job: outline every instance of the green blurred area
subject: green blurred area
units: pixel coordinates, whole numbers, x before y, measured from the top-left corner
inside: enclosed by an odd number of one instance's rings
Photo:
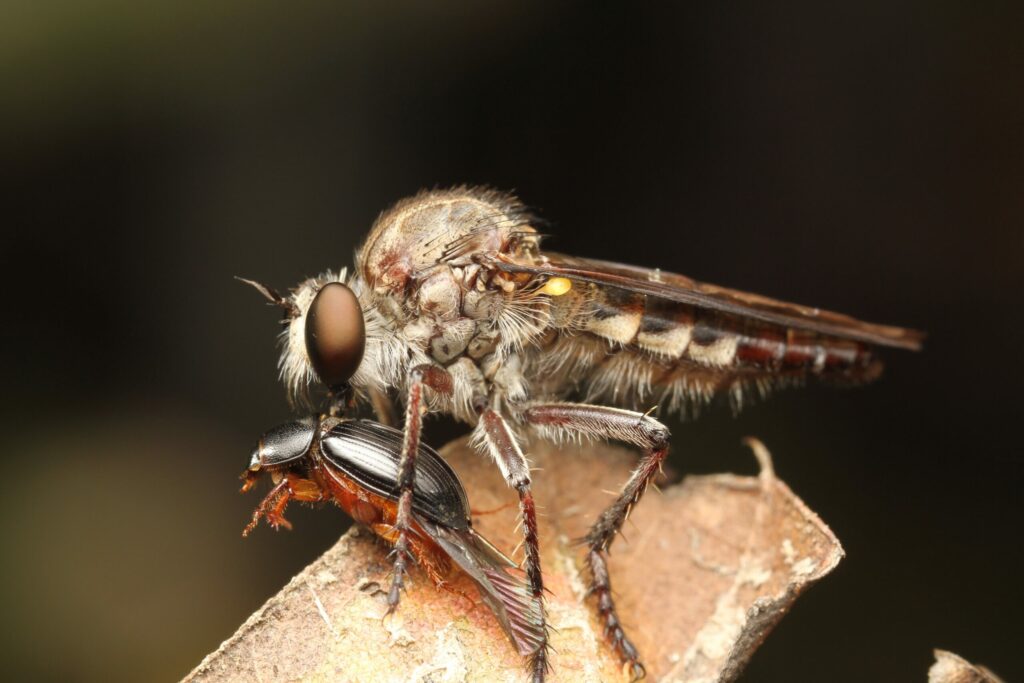
[[[370,3],[298,2],[285,7],[274,2],[158,3],[98,2],[9,3],[0,30],[0,82],[4,83],[3,116],[19,135],[62,135],[95,121],[97,115],[111,108],[171,121],[184,117],[237,117],[249,107],[271,107],[324,57],[334,63],[339,84],[373,89],[362,72],[367,60],[402,60],[403,68],[447,79],[441,69],[466,56],[477,59],[503,46],[502,39],[525,28],[537,3],[511,3],[475,7],[453,2],[422,3],[396,2],[382,8]],[[431,60],[406,59],[419,52],[431,53]]]
[[[849,555],[837,574],[806,596],[754,659],[745,680],[821,681],[923,680],[934,646],[986,663],[1009,680],[1022,677],[1013,615],[1023,608],[1017,496],[1024,472],[1018,438],[1024,234],[1022,52],[1016,6],[934,3],[723,7],[511,3],[489,4],[8,2],[0,22],[0,172],[7,195],[0,262],[9,306],[0,333],[3,392],[0,594],[7,619],[0,648],[9,680],[137,681],[179,679],[297,571],[330,545],[347,523],[338,510],[293,510],[294,533],[239,535],[258,497],[237,495],[237,478],[258,435],[291,414],[276,380],[276,313],[231,277],[252,276],[282,289],[319,270],[344,266],[379,210],[422,187],[468,182],[515,189],[551,223],[543,228],[555,250],[681,271],[698,278],[930,331],[924,354],[893,354],[883,382],[860,390],[787,392],[734,418],[720,405],[692,425],[672,421],[677,472],[754,471],[739,437],[755,433],[774,451],[778,473],[836,530]],[[438,446],[461,429],[437,420],[427,435]]]

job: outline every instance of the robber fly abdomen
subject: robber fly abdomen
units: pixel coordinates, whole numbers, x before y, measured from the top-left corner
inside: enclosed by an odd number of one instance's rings
[[[521,446],[528,431],[546,438],[589,437],[624,441],[643,450],[643,458],[615,500],[594,524],[586,539],[590,587],[612,646],[637,677],[644,673],[637,651],[624,632],[614,606],[605,558],[611,543],[668,455],[669,430],[647,413],[658,402],[680,412],[724,392],[739,406],[748,387],[762,393],[812,376],[856,382],[874,379],[881,369],[870,347],[919,348],[923,335],[915,331],[860,322],[849,317],[693,281],[680,275],[542,251],[533,218],[515,197],[490,190],[457,188],[423,193],[401,202],[378,218],[358,255],[352,275],[329,273],[303,282],[286,297],[252,282],[267,297],[286,311],[280,372],[292,398],[302,396],[318,381],[328,389],[327,411],[340,416],[361,398],[386,407],[385,395],[397,397],[405,407],[404,432],[395,483],[395,570],[388,605],[396,608],[407,563],[416,497],[417,458],[424,412],[443,412],[474,425],[474,444],[492,458],[519,497],[527,582],[532,597],[541,605],[544,591],[529,461]],[[546,647],[530,656],[533,679],[542,680],[548,667]]]
[[[586,312],[568,332],[551,335],[537,355],[535,379],[544,394],[562,395],[577,389],[588,400],[644,410],[663,403],[673,412],[691,412],[717,395],[727,395],[737,408],[751,391],[763,397],[768,391],[813,377],[827,382],[860,383],[876,379],[882,367],[871,348],[862,342],[747,319],[636,293],[583,284],[564,297],[578,299],[572,306]]]

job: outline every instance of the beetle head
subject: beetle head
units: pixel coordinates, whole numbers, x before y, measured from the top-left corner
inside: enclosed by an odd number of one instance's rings
[[[284,423],[264,433],[251,454],[247,469],[242,476],[245,482],[243,492],[249,490],[265,471],[273,476],[298,463],[309,454],[311,446],[319,428],[319,421],[314,415]]]

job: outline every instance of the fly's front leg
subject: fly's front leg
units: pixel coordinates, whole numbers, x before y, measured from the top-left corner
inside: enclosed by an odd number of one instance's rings
[[[408,379],[408,390],[403,442],[399,464],[396,488],[398,499],[396,518],[394,525],[397,535],[394,546],[394,563],[392,581],[388,596],[388,614],[392,613],[398,604],[411,557],[409,536],[414,488],[416,456],[419,448],[424,406],[423,391],[425,386],[445,395],[452,393],[453,383],[450,374],[441,367],[424,364],[411,369]]]
[[[583,404],[555,403],[532,405],[523,412],[525,422],[537,428],[543,436],[557,440],[561,437],[579,435],[624,441],[644,449],[645,454],[616,499],[600,516],[585,538],[588,548],[587,563],[591,576],[590,593],[596,597],[599,615],[604,623],[606,636],[637,679],[646,675],[636,648],[625,634],[615,608],[607,566],[607,553],[615,537],[654,477],[660,470],[669,448],[669,430],[657,420],[638,412]]]
[[[524,540],[525,570],[532,597],[538,602],[542,633],[546,633],[545,614],[543,599],[544,586],[539,553],[539,541],[536,508],[531,489],[529,462],[519,446],[514,435],[503,417],[492,408],[481,409],[475,439],[484,444],[501,471],[508,485],[515,489],[519,496]],[[545,641],[530,656],[530,668],[534,682],[543,681],[548,670],[546,634]]]

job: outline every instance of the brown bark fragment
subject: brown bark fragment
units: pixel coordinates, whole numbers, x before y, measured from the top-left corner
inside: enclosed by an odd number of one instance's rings
[[[1003,683],[1002,679],[985,667],[980,665],[974,665],[961,657],[951,652],[935,649],[934,654],[936,661],[930,668],[928,674],[928,683]]]
[[[690,477],[677,486],[649,492],[611,551],[611,579],[621,614],[653,681],[732,681],[768,633],[805,588],[832,570],[842,557],[842,548],[826,526],[773,473],[767,453],[754,444],[763,468],[760,477],[721,475]],[[472,607],[460,596],[435,589],[420,571],[412,570],[412,584],[395,615],[382,623],[390,568],[385,549],[365,530],[354,529],[274,596],[185,679],[192,682],[261,681],[524,681],[524,665],[485,606]],[[541,538],[553,648],[553,681],[623,681],[623,672],[605,647],[590,605],[581,602],[587,579],[580,575],[581,551],[569,540],[581,537],[636,462],[635,453],[604,444],[554,446],[536,441],[529,450],[535,468],[535,495],[541,511]],[[515,493],[507,488],[494,465],[470,449],[463,438],[441,451],[462,477],[475,510],[506,509],[474,518],[476,528],[508,553],[517,543]],[[452,576],[452,587],[475,596],[475,589],[465,576]]]

